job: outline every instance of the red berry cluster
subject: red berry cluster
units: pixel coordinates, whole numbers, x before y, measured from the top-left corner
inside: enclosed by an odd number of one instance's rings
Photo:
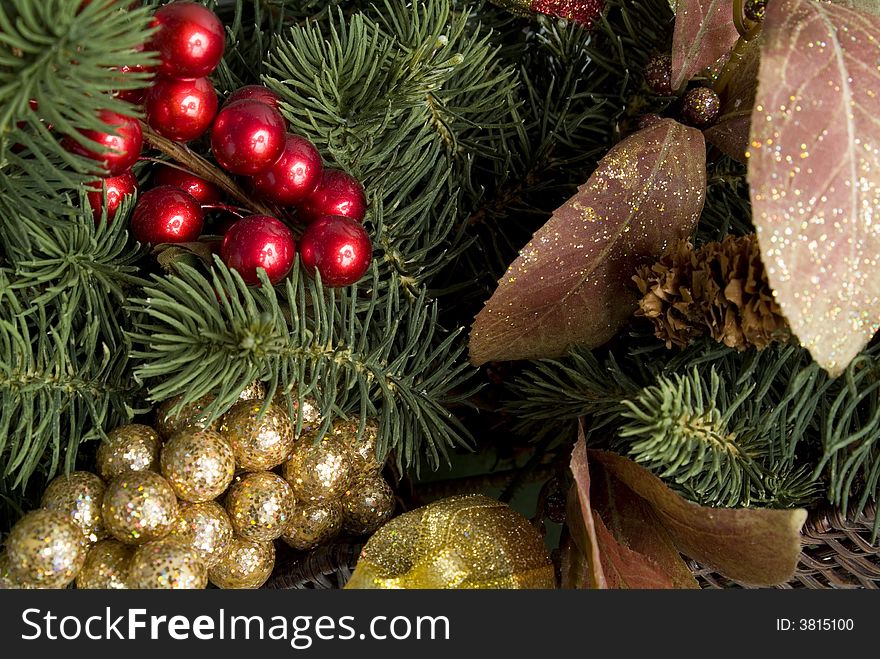
[[[299,219],[307,225],[299,243],[300,259],[309,274],[319,272],[324,285],[335,287],[353,284],[367,271],[372,257],[372,244],[362,222],[367,208],[362,184],[344,171],[324,169],[319,151],[308,139],[288,132],[279,108],[279,99],[271,90],[254,84],[233,91],[219,110],[216,91],[207,76],[215,70],[224,52],[224,29],[218,17],[204,6],[191,2],[176,2],[157,9],[153,24],[159,28],[145,48],[159,53],[157,77],[144,95],[128,94],[126,100],[143,103],[147,122],[154,131],[171,140],[185,143],[209,133],[210,149],[217,164],[230,174],[248,177],[249,187],[256,196],[280,209],[296,207]],[[215,208],[222,200],[221,191],[209,182],[176,167],[162,166],[154,175],[155,186],[140,197],[130,221],[135,239],[147,243],[192,242],[202,234],[206,209]],[[268,215],[251,215],[238,219],[225,229],[220,252],[221,259],[251,285],[259,284],[257,270],[262,267],[274,285],[288,276],[298,249],[293,234],[284,222]],[[136,191],[137,182],[129,170],[141,152],[142,138],[139,122],[115,115],[102,120],[116,128],[117,134],[88,134],[93,139],[114,149],[110,156],[91,155],[108,169],[112,177],[106,179],[108,215],[112,216],[123,196]],[[97,186],[89,201],[100,213],[102,189]]]

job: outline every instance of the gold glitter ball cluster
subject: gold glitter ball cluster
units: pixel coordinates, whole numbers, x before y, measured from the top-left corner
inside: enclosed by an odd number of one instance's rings
[[[46,487],[39,510],[28,513],[13,527],[0,560],[0,588],[159,589],[230,588],[259,588],[274,571],[277,541],[303,552],[335,539],[341,533],[366,536],[390,518],[396,503],[393,491],[381,475],[382,463],[377,457],[378,424],[371,420],[336,420],[320,442],[316,436],[323,420],[314,399],[278,396],[265,405],[266,388],[259,382],[250,385],[224,416],[209,424],[208,406],[217,399],[209,395],[177,410],[179,399],[168,400],[157,409],[155,429],[143,424],[128,424],[111,430],[97,449],[95,472],[79,471],[57,477]]]

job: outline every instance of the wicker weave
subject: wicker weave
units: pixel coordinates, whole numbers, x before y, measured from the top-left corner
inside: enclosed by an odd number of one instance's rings
[[[807,520],[802,535],[802,553],[794,579],[775,587],[783,589],[799,588],[822,589],[830,588],[841,589],[861,588],[880,589],[880,545],[870,543],[877,509],[872,505],[855,519],[846,519],[837,510],[827,509],[816,512]],[[690,560],[690,568],[703,588],[750,588],[750,586],[733,581]]]
[[[318,548],[310,553],[280,564],[264,587],[274,589],[341,589],[351,576],[363,545],[359,544],[337,544]]]

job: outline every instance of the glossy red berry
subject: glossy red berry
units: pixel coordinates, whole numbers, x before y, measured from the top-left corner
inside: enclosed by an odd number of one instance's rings
[[[195,241],[201,233],[204,221],[203,214],[198,201],[185,191],[169,185],[156,187],[142,194],[138,201],[131,218],[131,230],[136,240],[143,243],[174,243]]]
[[[181,80],[169,78],[161,78],[154,83],[147,93],[144,103],[148,124],[161,135],[176,141],[188,141],[198,138],[207,131],[217,112],[218,100],[213,86],[207,78],[200,78],[193,80]]]
[[[284,148],[279,158],[270,167],[253,178],[253,185],[256,192],[266,199],[282,206],[288,206],[300,203],[314,191],[320,182],[323,170],[323,166],[320,154],[315,146],[308,140],[300,136],[287,134]]]
[[[89,184],[87,196],[96,222],[101,220],[104,201],[104,186],[106,186],[106,209],[108,222],[114,218],[125,196],[137,194],[138,188],[138,183],[136,178],[130,170],[117,176],[104,179],[100,179]]]
[[[148,48],[159,52],[161,60],[159,71],[163,75],[184,79],[200,78],[208,75],[216,68],[223,54],[225,45],[225,35],[223,26],[219,18],[205,6],[192,2],[175,2],[161,7],[155,12],[153,24],[160,28],[148,43]]]
[[[307,272],[314,277],[316,271],[320,274],[323,285],[329,287],[338,287],[347,286],[356,282],[363,276],[369,267],[372,257],[372,244],[369,236],[361,223],[348,217],[336,216],[324,216],[309,224],[300,240],[300,251],[301,261]]]
[[[143,140],[141,127],[137,119],[106,110],[102,110],[99,114],[100,120],[107,125],[107,132],[95,130],[84,130],[80,132],[85,136],[110,150],[105,153],[100,153],[69,138],[65,142],[66,147],[70,151],[99,162],[107,171],[110,176],[116,176],[130,169],[135,163],[140,155]]]
[[[225,106],[239,100],[255,100],[266,104],[276,109],[279,109],[279,98],[276,93],[264,86],[260,85],[246,85],[232,92],[224,103]]]
[[[320,183],[314,192],[302,202],[298,209],[300,218],[305,222],[312,222],[325,215],[345,216],[359,222],[363,220],[366,212],[366,199],[363,187],[357,179],[342,170],[325,169]]]
[[[150,83],[144,80],[141,87],[134,88],[122,89],[115,91],[113,95],[134,105],[138,105],[142,104],[148,90]],[[132,66],[124,65],[117,68],[123,79],[127,74],[152,72],[153,68],[136,65]]]
[[[218,187],[210,182],[187,171],[167,165],[160,165],[155,169],[153,179],[154,185],[170,185],[186,191],[201,204],[216,204],[222,200],[222,192]]]
[[[295,258],[296,246],[293,234],[287,226],[275,218],[265,215],[251,215],[235,222],[225,233],[220,253],[223,261],[227,266],[237,271],[248,285],[259,285],[258,268],[263,268],[272,284],[277,284],[289,274]]]
[[[280,113],[269,105],[252,99],[243,99],[226,106],[218,113],[211,131],[211,145],[214,156],[220,166],[232,174],[251,175],[258,174],[272,165],[281,154],[285,143],[285,122]]]

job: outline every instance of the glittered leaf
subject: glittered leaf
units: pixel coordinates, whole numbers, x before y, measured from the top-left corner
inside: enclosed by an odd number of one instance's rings
[[[610,339],[632,315],[638,295],[630,280],[640,265],[654,262],[674,240],[688,236],[695,226],[704,203],[706,186],[705,143],[701,132],[665,118],[621,141],[602,160],[593,174],[535,235],[502,277],[494,294],[475,319],[470,338],[470,359],[477,365],[493,360],[529,359],[562,355],[571,344],[600,345]]]
[[[739,36],[733,21],[733,0],[677,0],[673,38],[671,78],[673,89],[677,89],[698,72],[714,63],[734,46]]]
[[[721,93],[722,106],[718,120],[703,132],[707,141],[729,156],[745,164],[748,147],[752,113],[756,94],[761,45],[764,41],[760,35],[751,41],[744,43],[742,49],[736,49],[731,57],[734,62],[730,68],[732,72]]]
[[[774,0],[766,9],[758,91],[752,120],[749,177],[754,219],[770,285],[792,329],[817,362],[832,375],[838,375],[873,336],[880,323],[880,280],[875,276],[880,249],[880,231],[876,215],[880,202],[880,17],[844,7],[807,0]]]
[[[624,457],[605,451],[590,451],[590,459],[594,464],[599,463],[610,474],[628,487],[649,504],[674,544],[681,552],[737,581],[757,585],[770,585],[788,581],[795,571],[800,553],[800,533],[807,516],[806,510],[732,509],[703,507],[685,500],[673,492],[658,478],[643,467]]]

